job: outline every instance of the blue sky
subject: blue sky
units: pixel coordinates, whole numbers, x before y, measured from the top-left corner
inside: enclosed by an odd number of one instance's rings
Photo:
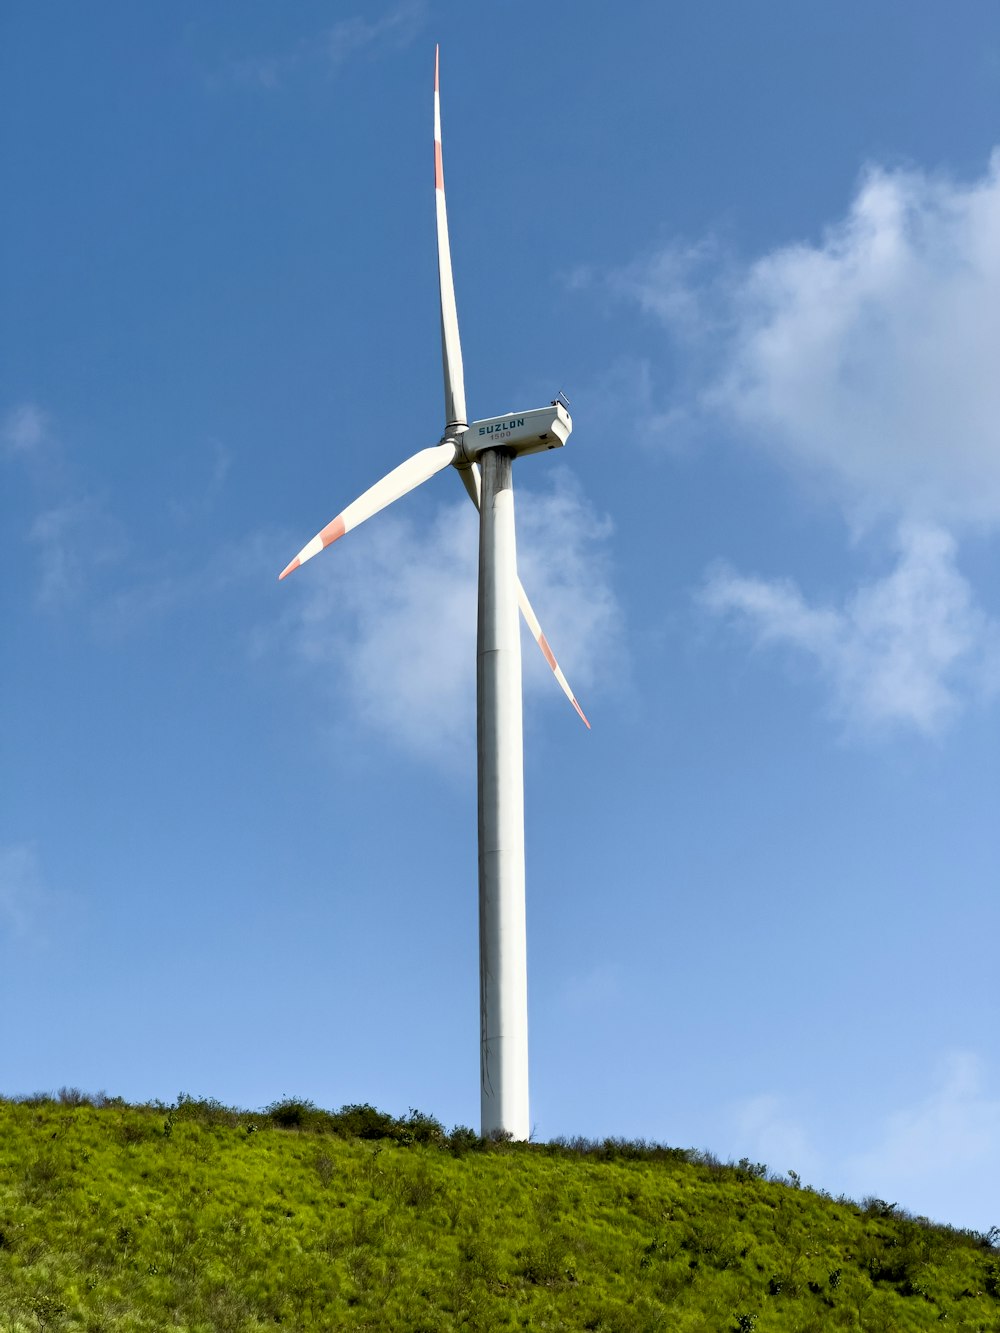
[[[0,818],[0,1087],[12,1093],[70,1084],[139,1099],[196,1093],[256,1107],[284,1094],[430,1110],[449,1123],[478,1123],[474,693],[475,515],[449,471],[279,585],[276,574],[320,525],[442,429],[431,140],[432,49],[441,41],[445,167],[470,411],[479,417],[571,397],[575,430],[564,452],[525,459],[516,471],[521,577],[594,730],[582,728],[530,643],[524,648],[532,1113],[538,1134],[639,1135],[762,1161],[837,1193],[874,1194],[961,1226],[994,1224],[1000,1161],[997,866],[1000,490],[1000,160],[996,154],[1000,23],[993,4],[681,5],[359,3],[7,5],[0,54],[3,177],[0,408],[4,580],[4,801]]]

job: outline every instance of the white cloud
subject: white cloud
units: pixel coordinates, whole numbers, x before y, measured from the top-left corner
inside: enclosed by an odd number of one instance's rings
[[[841,606],[810,606],[794,582],[745,577],[723,566],[711,573],[701,594],[702,603],[714,613],[736,617],[753,632],[759,644],[784,645],[808,656],[831,685],[837,713],[855,729],[892,725],[913,727],[926,734],[938,733],[960,710],[969,694],[982,696],[993,692],[1000,681],[1000,628],[976,606],[970,587],[956,567],[954,540],[939,527],[905,524],[897,534],[898,562],[884,578],[863,585]]]
[[[518,574],[564,671],[586,711],[586,693],[593,688],[602,688],[626,669],[622,613],[613,585],[609,547],[614,529],[610,518],[596,514],[568,473],[559,470],[546,491],[518,491]],[[524,681],[529,698],[550,699],[560,707],[563,697],[554,684],[549,668],[533,640],[523,631]]]
[[[382,514],[294,577],[294,607],[283,617],[271,644],[291,642],[300,660],[319,669],[335,690],[337,715],[376,729],[406,748],[448,764],[475,744],[475,646],[477,602],[478,518],[470,503],[460,500],[440,506],[431,522],[420,529],[401,511]],[[620,655],[620,611],[612,589],[605,547],[611,530],[564,476],[548,493],[518,491],[519,573],[554,650],[585,709],[587,687],[607,679]],[[533,642],[523,645],[525,698],[545,696],[575,719]]]
[[[46,438],[48,430],[47,416],[34,403],[22,403],[8,412],[0,428],[0,450],[9,457],[25,456],[34,453]]]
[[[981,178],[965,184],[915,171],[869,169],[846,216],[826,230],[820,242],[786,245],[742,268],[718,258],[714,246],[669,247],[646,263],[614,274],[610,282],[693,346],[708,332],[715,338],[715,368],[705,373],[699,398],[701,412],[726,417],[742,435],[808,473],[833,483],[847,504],[948,523],[1000,521],[1000,149]]]
[[[393,736],[408,748],[450,751],[465,741],[473,680],[467,668],[474,661],[476,605],[475,572],[476,547],[475,514],[471,507],[455,504],[441,508],[429,528],[420,531],[401,514],[379,515],[379,521],[320,558],[325,561],[296,575],[298,587],[288,591],[300,599],[285,625],[300,656],[326,673],[335,670],[337,697],[364,723]]]
[[[913,1210],[920,1210],[920,1199],[933,1198],[941,1216],[957,1223],[987,1228],[996,1218],[965,1219],[959,1215],[966,1197],[974,1194],[982,1180],[1000,1180],[1000,1090],[989,1090],[986,1065],[977,1054],[959,1050],[948,1055],[939,1073],[936,1087],[912,1107],[900,1109],[887,1116],[873,1145],[844,1163],[850,1190],[857,1194],[874,1194]]]
[[[784,463],[800,477],[820,482],[858,529],[878,530],[873,520],[891,518],[897,526],[898,563],[891,575],[860,587],[841,607],[811,605],[791,580],[765,581],[722,568],[711,573],[703,594],[706,605],[750,624],[760,642],[782,643],[810,656],[833,688],[836,711],[855,728],[896,723],[938,733],[973,697],[993,693],[998,675],[997,626],[977,607],[972,589],[957,570],[951,530],[1000,527],[1000,149],[980,178],[965,183],[915,170],[868,169],[845,216],[825,230],[820,240],[783,246],[742,266],[713,242],[672,247],[608,276],[605,284],[667,327],[688,354],[684,369],[690,380],[668,420],[672,429],[697,421],[719,424]]]

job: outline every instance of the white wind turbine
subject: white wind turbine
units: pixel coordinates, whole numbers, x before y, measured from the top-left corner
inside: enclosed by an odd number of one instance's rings
[[[463,367],[447,223],[441,143],[438,54],[436,50],[434,104],[435,194],[446,424],[440,444],[422,450],[389,473],[329,522],[282,571],[281,579],[355,527],[449,465],[455,466],[480,515],[477,694],[481,1077],[481,1131],[484,1137],[505,1133],[523,1141],[529,1134],[521,665],[518,607],[561,687],[586,725],[590,726],[561,671],[517,575],[511,463],[516,457],[564,446],[573,424],[561,400],[537,409],[467,423]]]

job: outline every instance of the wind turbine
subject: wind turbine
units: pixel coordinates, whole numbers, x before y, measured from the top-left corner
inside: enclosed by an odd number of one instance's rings
[[[444,189],[439,90],[439,52],[436,48],[434,98],[435,187],[441,330],[445,399],[445,427],[439,444],[422,450],[396,468],[333,518],[283,569],[280,580],[333,542],[449,465],[455,467],[480,515],[477,693],[481,1082],[481,1132],[485,1138],[502,1134],[524,1141],[529,1133],[521,664],[518,607],[561,687],[586,725],[590,726],[554,656],[517,576],[512,467],[515,458],[564,446],[573,426],[561,396],[546,407],[468,422]]]

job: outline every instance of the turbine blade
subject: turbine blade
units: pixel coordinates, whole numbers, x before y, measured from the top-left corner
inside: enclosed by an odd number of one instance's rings
[[[465,488],[477,510],[480,506],[481,484],[479,466],[474,462],[469,465],[461,466],[457,468],[460,477]]]
[[[445,397],[446,433],[453,427],[467,425],[463,364],[454,287],[444,186],[439,89],[439,47],[435,49],[434,120],[435,189],[438,257],[441,333]]]
[[[446,442],[419,452],[393,470],[349,505],[318,533],[285,568],[279,576],[279,581],[342,536],[452,463],[457,453],[454,443]]]
[[[519,606],[524,619],[563,691],[586,726],[590,730],[590,724],[574,695],[550,647],[519,578],[517,582]],[[470,466],[459,468],[459,474],[472,501],[478,509],[480,505],[481,484],[478,464],[472,462]]]
[[[518,603],[526,623],[554,674],[561,688],[588,729],[591,725],[585,715],[567,681],[551,649],[519,579],[518,580]]]

